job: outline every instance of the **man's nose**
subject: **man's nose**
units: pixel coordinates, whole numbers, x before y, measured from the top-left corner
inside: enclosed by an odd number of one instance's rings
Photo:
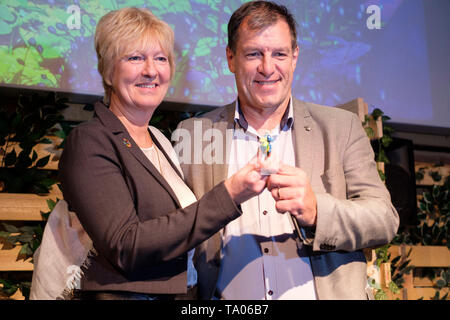
[[[275,65],[273,59],[270,55],[264,55],[262,58],[261,63],[260,63],[258,72],[259,72],[266,77],[267,77],[273,74],[275,69]]]

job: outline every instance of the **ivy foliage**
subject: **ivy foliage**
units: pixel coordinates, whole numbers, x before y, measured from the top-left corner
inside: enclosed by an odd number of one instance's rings
[[[18,193],[31,193],[42,194],[47,193],[56,182],[49,170],[43,170],[50,160],[50,156],[46,156],[39,159],[34,147],[39,144],[52,144],[50,140],[44,137],[48,135],[65,135],[64,129],[55,126],[63,119],[61,112],[66,107],[65,100],[56,98],[54,92],[44,96],[36,94],[20,96],[17,104],[12,111],[6,103],[0,104],[0,153],[2,157],[0,164],[0,180],[3,184],[3,192]]]

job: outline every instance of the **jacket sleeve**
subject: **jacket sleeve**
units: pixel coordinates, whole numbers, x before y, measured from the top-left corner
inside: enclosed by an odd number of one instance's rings
[[[165,200],[171,200],[163,189],[154,190],[146,183],[140,187],[149,189],[147,196],[160,204],[142,210],[154,210],[159,207],[158,212],[142,215],[138,214],[135,204],[136,200],[127,183],[129,178],[128,172],[132,168],[124,166],[117,156],[117,145],[112,141],[113,137],[102,131],[76,127],[69,136],[60,162],[59,172],[64,197],[78,217],[81,223],[93,242],[95,249],[117,268],[126,274],[132,274],[149,267],[179,257],[218,231],[229,222],[238,217],[241,213],[222,183],[204,195],[201,199],[187,207],[172,210],[163,208],[176,208],[174,204],[166,205]],[[155,218],[141,220],[140,216],[151,216]],[[153,177],[149,173],[149,179]]]
[[[342,180],[341,190],[337,193],[344,192],[344,197],[338,197],[329,193],[316,193],[317,205],[317,223],[314,229],[303,228],[301,236],[306,244],[312,245],[314,251],[335,251],[339,250],[352,251],[386,244],[390,242],[396,234],[399,223],[399,217],[391,202],[390,195],[379,176],[374,159],[374,154],[368,138],[357,117],[352,115],[348,139],[339,147],[343,149],[342,165],[332,172],[334,181]]]

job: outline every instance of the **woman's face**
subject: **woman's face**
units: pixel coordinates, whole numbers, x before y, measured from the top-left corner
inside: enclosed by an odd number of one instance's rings
[[[168,56],[157,42],[153,42],[153,45],[148,47],[142,51],[138,51],[128,54],[121,58],[115,63],[112,80],[111,106],[117,107],[124,109],[128,112],[135,110],[141,112],[148,112],[152,113],[162,101],[165,96],[170,84],[171,69]]]

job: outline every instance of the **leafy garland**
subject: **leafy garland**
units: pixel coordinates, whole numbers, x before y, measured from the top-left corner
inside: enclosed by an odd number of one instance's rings
[[[449,193],[450,181],[450,177],[446,177],[443,186],[433,185],[430,191],[425,192],[420,200],[418,200],[418,223],[406,231],[402,231],[397,234],[391,243],[376,249],[375,252],[377,258],[375,262],[378,268],[383,263],[391,263],[391,281],[388,285],[388,290],[394,294],[398,293],[399,289],[403,288],[403,275],[412,272],[414,266],[410,265],[410,261],[408,258],[411,252],[408,252],[404,260],[399,256],[392,259],[388,250],[391,245],[398,245],[402,244],[413,245],[446,245],[450,250],[450,198]],[[376,161],[388,164],[389,160],[386,155],[385,150],[392,142],[391,134],[395,131],[384,122],[391,119],[376,107],[370,115],[366,115],[363,123],[368,137],[374,137],[374,131],[368,124],[372,119],[375,121],[381,117],[383,124],[383,136],[378,140],[377,148],[374,148]],[[436,285],[438,289],[444,288],[450,284],[450,269],[441,269],[437,268],[428,271],[427,277],[431,280],[436,280]],[[382,300],[388,299],[387,293],[372,280],[368,283],[376,289],[375,299]],[[435,182],[439,182],[443,177],[436,171],[430,171],[429,174]],[[424,168],[420,168],[416,175],[416,180],[419,181],[424,178]],[[437,290],[435,296],[431,299],[447,299],[448,293],[442,297],[439,296],[439,290]],[[386,178],[383,172],[379,170],[380,177],[384,182]]]
[[[50,156],[46,156],[39,159],[37,153],[33,148],[39,144],[49,144],[53,142],[44,136],[53,135],[65,139],[70,130],[70,126],[62,122],[63,118],[61,111],[68,107],[64,99],[57,99],[55,92],[44,96],[37,94],[20,95],[15,106],[10,106],[4,100],[0,107],[0,153],[2,157],[0,164],[0,192],[47,194],[57,182],[54,171],[42,169],[49,163]],[[3,243],[12,247],[21,245],[19,257],[25,259],[32,257],[35,251],[39,247],[42,237],[46,219],[56,203],[51,201],[47,201],[50,211],[46,213],[41,212],[44,218],[44,222],[31,222],[19,227],[12,224],[2,223],[3,229],[0,234]],[[18,290],[28,299],[31,282],[23,276],[16,277],[13,273],[4,273],[0,281],[2,285],[1,292],[10,297]],[[56,148],[63,148],[64,141]]]

